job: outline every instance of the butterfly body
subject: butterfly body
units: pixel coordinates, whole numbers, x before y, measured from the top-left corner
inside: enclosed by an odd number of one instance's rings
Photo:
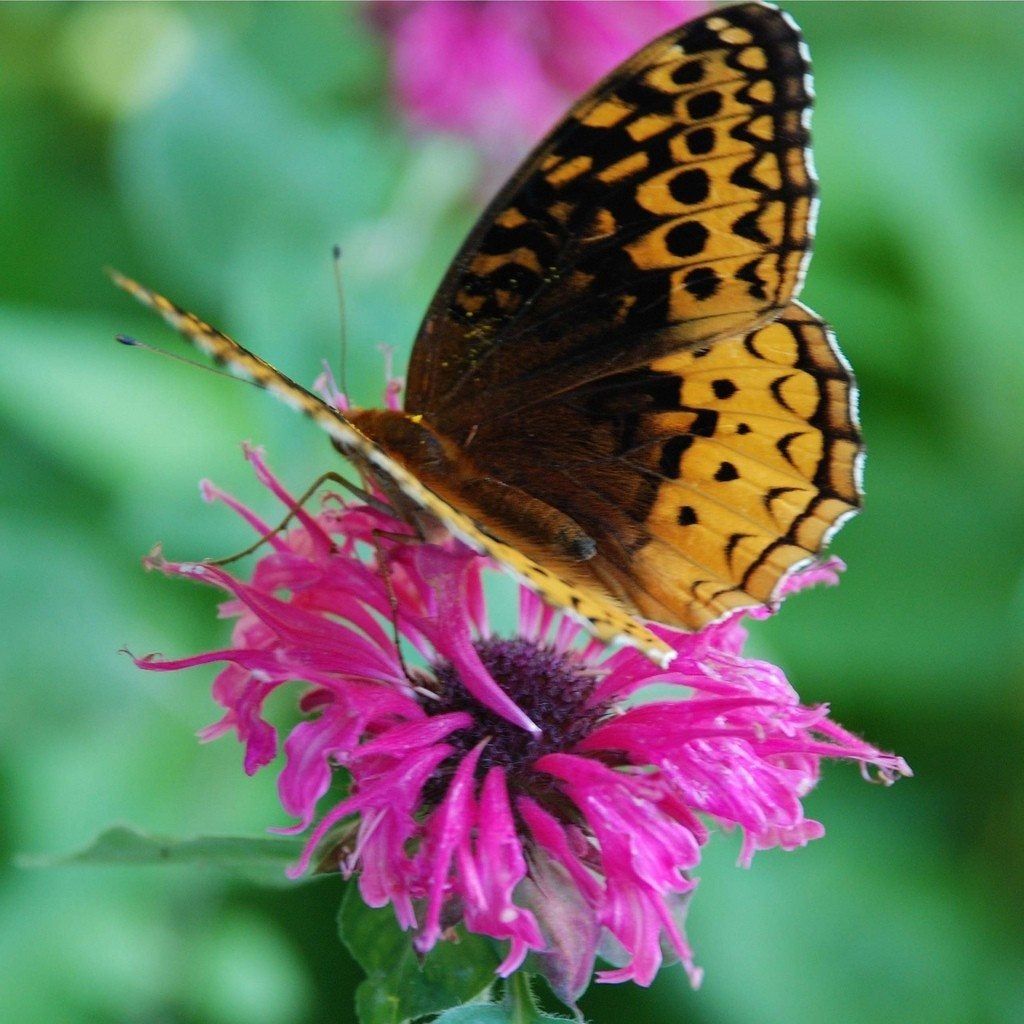
[[[410,521],[440,525],[508,567],[549,601],[575,614],[602,639],[631,643],[663,662],[672,652],[639,618],[696,630],[739,607],[771,603],[788,575],[815,557],[839,525],[859,507],[860,442],[852,376],[826,323],[797,302],[815,225],[817,187],[809,150],[810,74],[806,48],[793,21],[769,5],[746,3],[712,12],[652,42],[584,96],[527,159],[482,215],[441,283],[412,349],[405,410],[335,410],[210,326],[134,282],[114,277],[200,347],[317,420],[342,452],[376,479]]]
[[[568,515],[519,487],[488,472],[477,465],[464,447],[437,432],[420,416],[392,410],[353,409],[346,412],[346,418],[392,458],[401,464],[441,498],[470,515],[482,528],[513,543],[524,553],[551,561],[567,572],[566,563],[585,561],[596,555],[596,544]]]

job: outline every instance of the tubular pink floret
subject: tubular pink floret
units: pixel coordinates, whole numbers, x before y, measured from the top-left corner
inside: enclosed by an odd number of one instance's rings
[[[427,905],[424,914],[424,924],[414,944],[422,952],[428,952],[440,937],[441,929],[440,920],[443,907],[450,890],[451,863],[458,847],[467,840],[473,817],[473,782],[476,765],[487,741],[483,739],[460,763],[448,787],[442,803],[430,819],[424,835],[424,845],[419,857],[425,866],[424,873]]]
[[[443,626],[431,638],[437,653],[456,666],[467,690],[485,706],[530,732],[537,733],[539,729],[496,683],[484,667],[474,647],[473,621],[468,604],[467,574],[470,570],[464,559],[428,544],[416,549],[419,573],[432,589],[437,603],[436,621]]]
[[[545,944],[533,914],[514,903],[514,891],[528,871],[520,838],[517,834],[510,804],[505,774],[495,765],[489,769],[482,784],[475,817],[476,844],[473,850],[468,839],[460,846],[459,887],[464,899],[466,925],[470,930],[510,941],[510,952],[497,970],[503,978],[518,969],[530,950],[542,950]]]
[[[295,824],[279,831],[307,835],[293,877],[317,862],[358,877],[359,892],[370,907],[390,906],[420,952],[427,953],[455,923],[508,944],[499,974],[515,972],[529,953],[566,1003],[579,998],[599,956],[610,965],[598,979],[651,984],[666,955],[681,961],[695,985],[700,979],[682,924],[710,824],[742,833],[738,861],[746,867],[758,849],[798,847],[824,834],[821,824],[804,816],[802,800],[818,781],[822,757],[856,761],[888,783],[911,772],[902,759],[878,750],[829,720],[827,706],[803,706],[780,668],[742,655],[746,632],[742,613],[691,636],[653,625],[679,656],[663,670],[630,648],[614,652],[581,634],[577,624],[520,587],[518,635],[510,640],[491,635],[481,579],[486,561],[454,539],[438,545],[414,541],[406,525],[375,509],[341,503],[276,536],[246,582],[211,564],[167,562],[157,550],[145,562],[152,569],[217,587],[227,594],[220,613],[235,620],[230,647],[175,659],[137,658],[147,671],[169,671],[219,663],[212,695],[225,714],[200,734],[207,740],[233,730],[245,748],[244,767],[251,774],[275,759],[278,733],[264,715],[265,700],[279,688],[298,685],[298,718],[284,738],[278,797]],[[287,509],[295,502],[255,450],[246,451],[260,479]],[[787,593],[813,582],[834,582],[839,565],[833,560],[789,580]],[[224,502],[258,530],[263,519],[208,484],[203,495]],[[395,629],[421,659],[411,671],[394,645]],[[348,773],[347,796],[324,807],[338,771]],[[635,704],[633,697],[657,682],[658,700]]]
[[[271,473],[264,460],[262,448],[245,443],[243,447],[244,455],[252,466],[259,482],[269,489],[294,516],[304,529],[307,536],[317,548],[318,553],[325,553],[331,549],[331,540],[316,519],[308,514],[305,509],[297,504],[294,497],[284,488],[275,475]]]
[[[250,525],[258,536],[268,537],[268,542],[278,551],[288,551],[288,545],[276,535],[271,535],[271,526],[226,491],[222,490],[207,479],[202,479],[200,483],[200,492],[202,499],[208,503],[218,502],[224,504]]]

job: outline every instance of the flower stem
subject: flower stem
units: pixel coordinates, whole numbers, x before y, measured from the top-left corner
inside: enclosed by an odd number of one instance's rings
[[[526,971],[517,971],[507,980],[505,992],[505,1002],[510,1014],[509,1018],[510,1024],[534,1024],[541,1021],[540,1011],[532,991],[529,975]]]

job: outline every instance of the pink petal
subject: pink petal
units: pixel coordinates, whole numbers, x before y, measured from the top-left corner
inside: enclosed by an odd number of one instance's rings
[[[427,868],[425,883],[427,903],[423,925],[414,942],[417,949],[425,953],[434,946],[441,933],[440,919],[442,907],[449,891],[449,872],[452,859],[458,846],[466,841],[475,816],[475,811],[472,791],[473,774],[483,748],[483,741],[462,760],[450,782],[443,803],[432,816],[428,825],[422,859]]]
[[[513,903],[513,892],[526,876],[526,862],[511,811],[503,768],[491,767],[481,789],[477,810],[475,851],[471,851],[468,842],[460,847],[460,872],[466,925],[473,931],[511,941],[509,953],[497,970],[503,978],[518,969],[531,949],[543,949],[545,944],[533,914]]]

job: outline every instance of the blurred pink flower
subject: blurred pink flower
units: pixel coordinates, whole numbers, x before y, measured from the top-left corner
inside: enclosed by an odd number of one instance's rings
[[[147,560],[154,569],[218,586],[230,594],[221,614],[237,619],[230,647],[178,660],[140,659],[143,669],[167,671],[214,662],[225,663],[212,690],[225,715],[202,733],[207,740],[233,730],[245,747],[245,770],[250,774],[271,762],[279,750],[276,730],[263,716],[264,701],[281,685],[298,682],[301,719],[286,736],[278,791],[284,810],[299,820],[289,832],[311,830],[295,875],[306,871],[314,857],[357,877],[362,898],[374,908],[390,904],[419,951],[426,952],[455,924],[509,943],[499,974],[515,972],[531,950],[557,993],[571,1004],[588,985],[597,955],[609,964],[598,980],[650,984],[668,952],[699,982],[682,924],[709,824],[742,832],[740,863],[747,866],[760,848],[795,848],[823,835],[822,825],[804,816],[801,800],[817,783],[821,758],[847,758],[875,768],[885,783],[910,772],[903,759],[881,752],[831,722],[826,706],[803,707],[780,668],[742,656],[746,633],[739,614],[694,636],[653,626],[679,653],[669,669],[660,669],[632,649],[610,653],[570,619],[520,588],[518,626],[512,638],[493,635],[483,599],[482,572],[489,563],[455,540],[439,545],[401,541],[409,527],[374,508],[340,502],[311,517],[296,504],[254,449],[246,452],[259,478],[297,516],[299,526],[269,539],[273,550],[259,560],[248,583],[211,564]],[[228,503],[262,536],[269,528],[252,512],[207,483],[204,497]],[[339,767],[351,778],[346,796],[325,810],[321,804]],[[835,581],[838,564],[829,562],[804,576],[802,582]],[[399,630],[417,660],[408,666],[397,651],[392,630]],[[538,732],[516,725],[496,693]],[[662,685],[656,697],[634,699],[654,682]]]
[[[373,3],[370,9],[389,40],[394,94],[408,121],[419,127],[449,131],[473,139],[488,159],[504,165],[524,153],[598,80],[642,46],[667,31],[706,11],[708,4],[692,0],[578,0],[574,2],[539,0],[532,2],[433,0],[426,2]]]

